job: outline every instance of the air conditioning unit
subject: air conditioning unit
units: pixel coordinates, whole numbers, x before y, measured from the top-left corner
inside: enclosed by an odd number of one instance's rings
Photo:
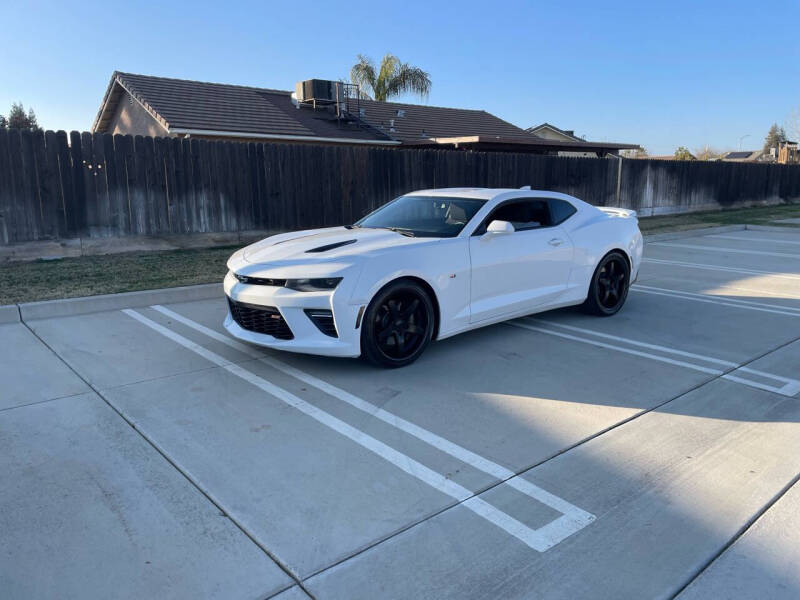
[[[296,83],[296,94],[299,102],[309,102],[326,103],[343,102],[345,98],[344,84],[336,81],[316,79],[311,79]]]

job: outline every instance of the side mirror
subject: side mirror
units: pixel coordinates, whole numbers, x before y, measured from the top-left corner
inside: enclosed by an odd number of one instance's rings
[[[487,226],[486,234],[491,236],[498,235],[504,235],[514,233],[515,229],[511,223],[507,221],[498,220],[494,220]]]

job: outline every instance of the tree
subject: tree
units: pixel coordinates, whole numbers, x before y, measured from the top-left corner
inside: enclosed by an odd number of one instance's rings
[[[779,144],[787,140],[787,136],[783,127],[779,127],[775,122],[770,128],[766,137],[763,149],[764,152],[769,152],[770,148],[778,148]]]
[[[13,103],[7,117],[0,116],[0,127],[4,128],[21,129],[26,129],[34,131],[40,130],[35,113],[32,108],[25,112],[24,107],[21,103]]]
[[[710,146],[707,144],[704,146],[696,148],[692,154],[699,160],[703,161],[714,160],[719,158],[726,152]]]
[[[674,156],[674,160],[697,160],[685,146],[681,146],[676,149]]]
[[[643,147],[631,149],[624,149],[620,151],[620,155],[624,158],[637,158],[641,159],[643,158],[647,158],[649,155],[647,148]]]
[[[367,89],[374,100],[385,102],[389,98],[408,92],[416,94],[424,98],[430,93],[432,83],[429,74],[421,69],[402,62],[394,55],[387,53],[383,58],[377,71],[373,61],[369,57],[359,54],[358,61],[351,69],[350,76],[352,82],[359,85],[366,93]]]

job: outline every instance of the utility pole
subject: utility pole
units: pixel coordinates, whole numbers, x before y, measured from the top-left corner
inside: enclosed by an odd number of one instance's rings
[[[742,142],[744,138],[750,137],[750,134],[745,134],[739,138],[739,143],[738,148],[741,152],[742,146]]]

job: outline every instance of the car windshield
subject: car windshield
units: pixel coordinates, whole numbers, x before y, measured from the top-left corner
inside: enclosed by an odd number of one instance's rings
[[[407,195],[400,197],[371,213],[356,223],[355,227],[392,229],[404,234],[422,237],[456,237],[485,202],[485,200],[436,196]]]

